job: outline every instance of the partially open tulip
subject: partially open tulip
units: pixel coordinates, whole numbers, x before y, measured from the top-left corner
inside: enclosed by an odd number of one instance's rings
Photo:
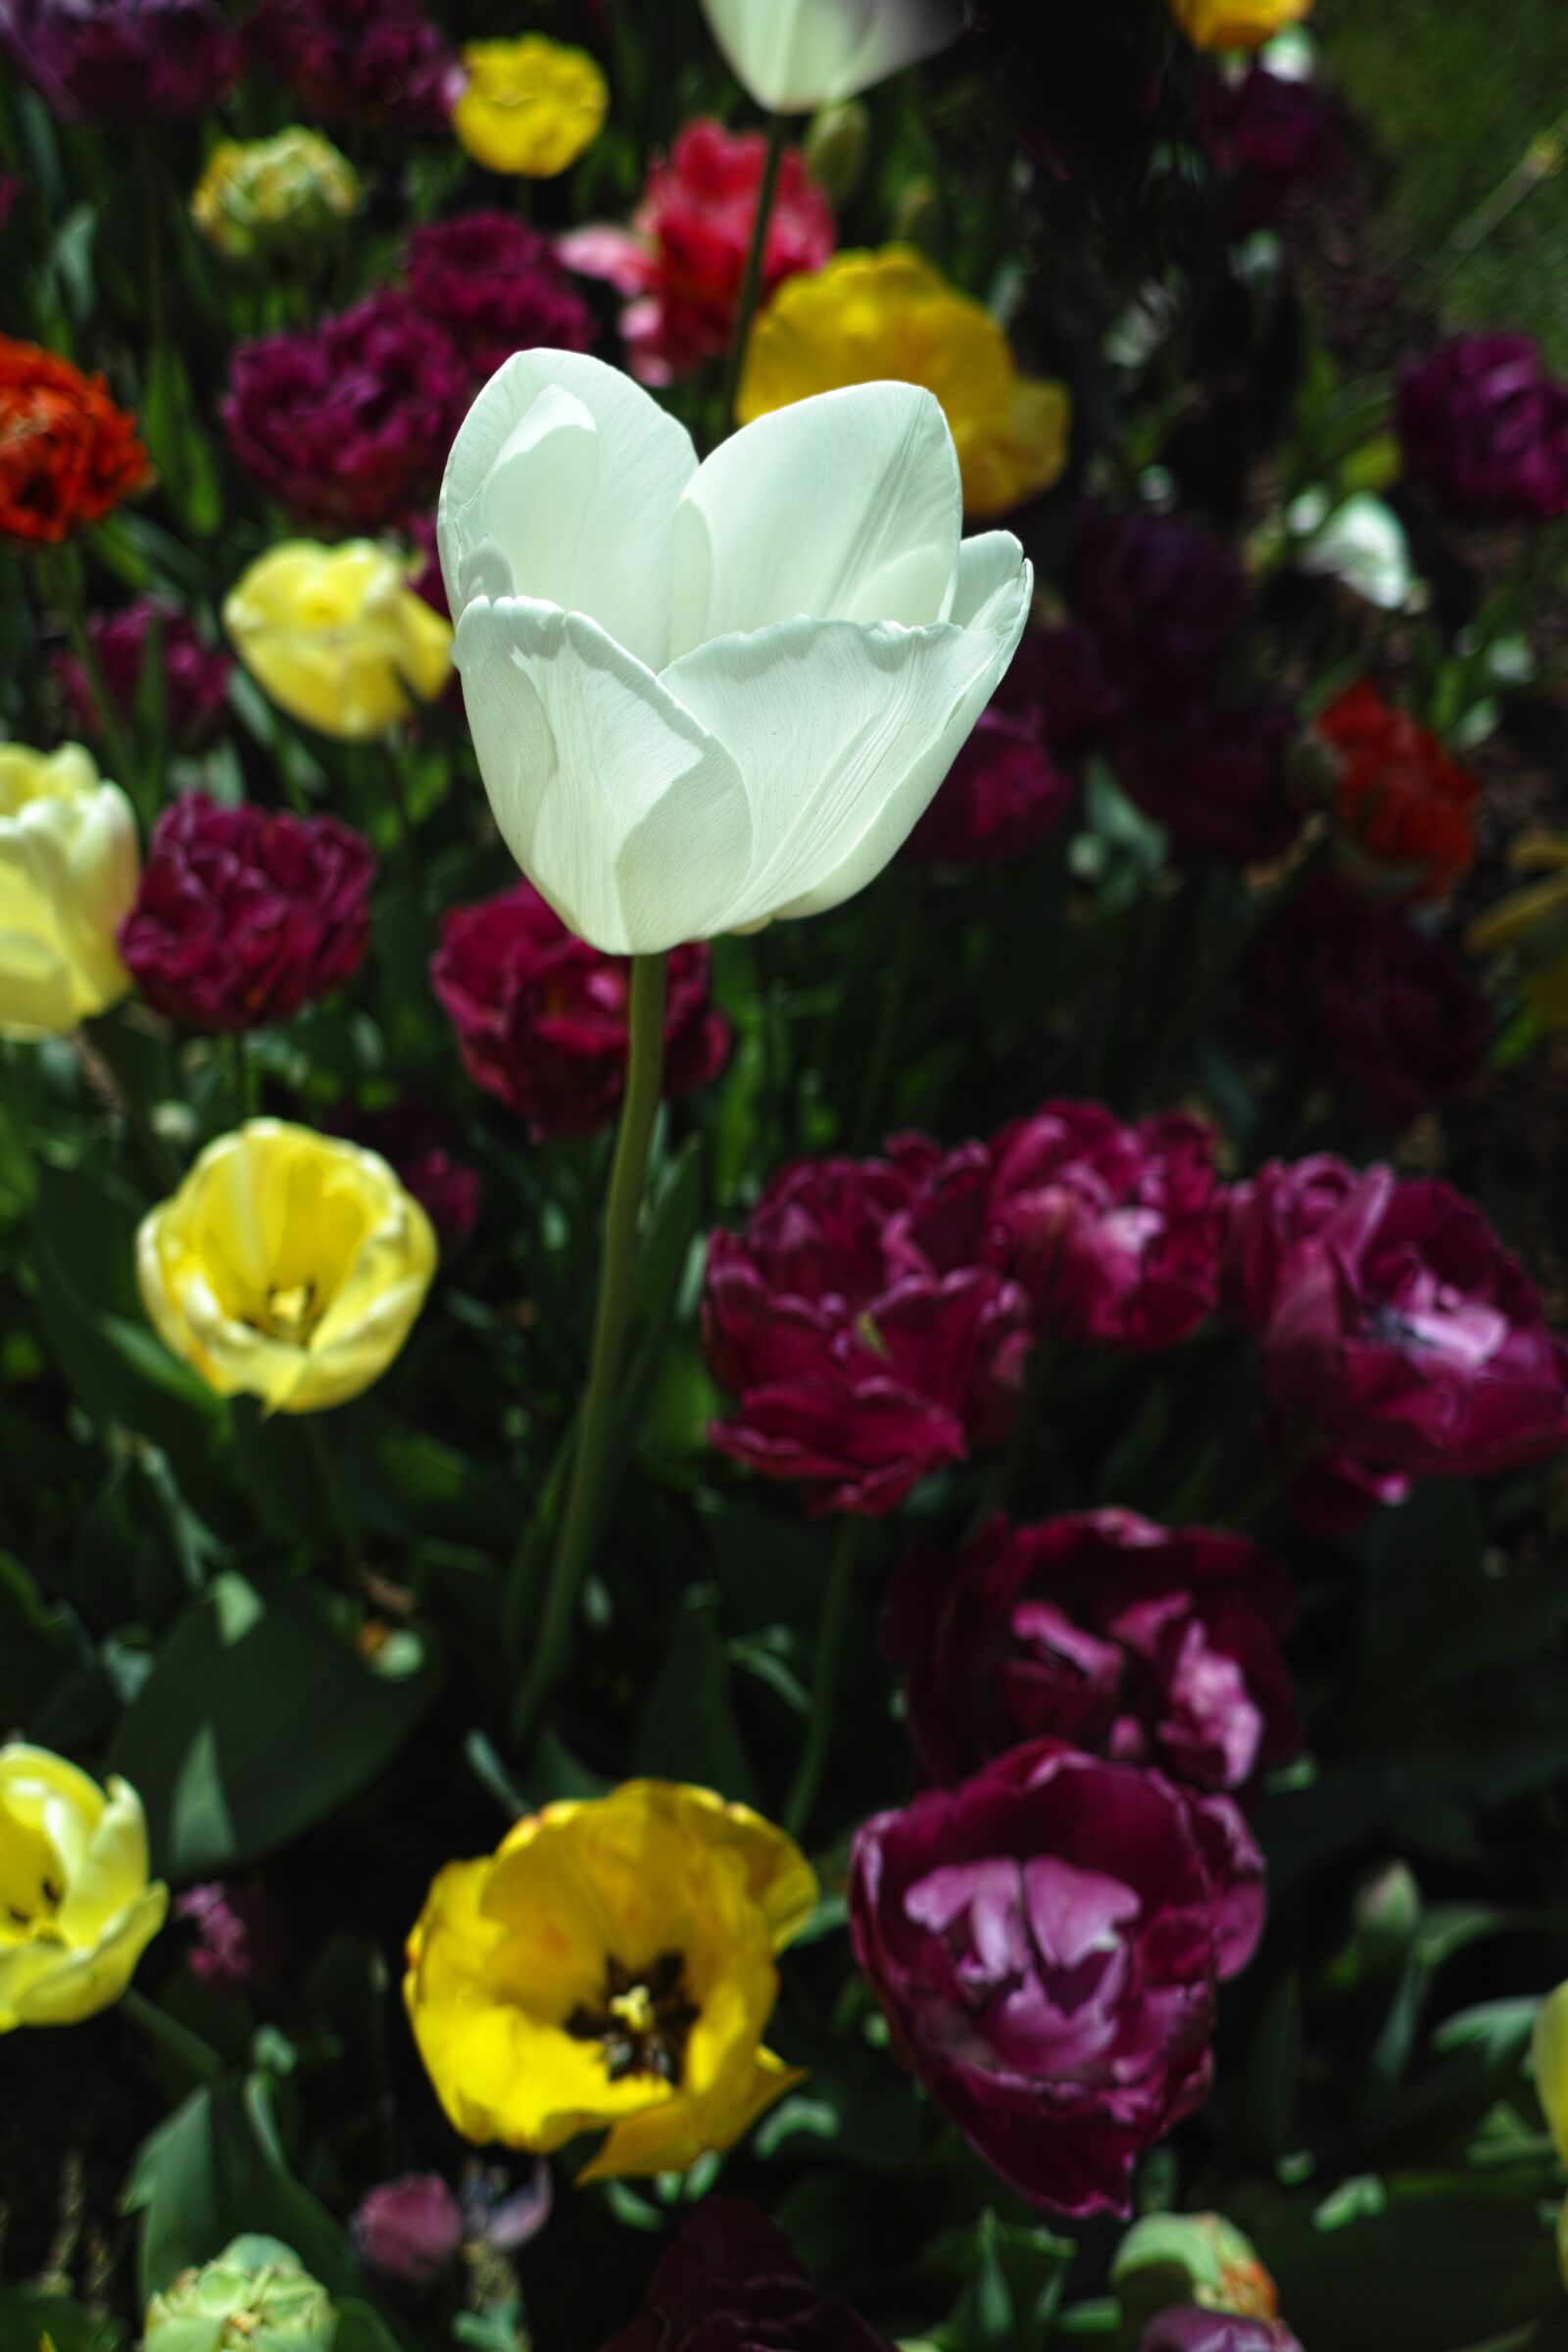
[[[1006,667],[1025,625],[1033,577],[1016,539],[998,531],[960,544],[961,501],[956,452],[936,399],[908,384],[866,384],[767,416],[721,445],[700,468],[688,433],[626,376],[581,354],[540,351],[516,356],[485,386],[459,434],[442,491],[439,534],[467,712],[495,818],[516,860],[571,930],[609,954],[640,954],[837,906],[876,877],[923,813]]]
[[[685,2170],[706,2150],[728,2148],[799,2075],[760,2044],[777,1994],[776,1953],[798,1934],[816,1902],[815,1877],[791,1839],[755,1813],[695,1787],[646,1780],[627,1783],[601,1799],[561,1801],[515,1823],[493,1856],[449,1864],[437,1877],[410,1938],[405,1995],[417,2047],[448,2116],[465,2137],[549,2153],[584,2132],[608,2127],[610,2134],[580,2180]]]
[[[147,1833],[143,1809],[134,1790],[115,1777],[103,1788],[74,1764],[42,1747],[14,1743],[0,1747],[0,2034],[22,2027],[78,2023],[121,1998],[147,1944],[162,1925],[168,1908],[168,1886],[149,1880]]]
[[[738,79],[757,104],[772,113],[808,113],[851,97],[951,44],[963,27],[960,0],[703,0],[713,37]]]
[[[396,556],[376,542],[360,540],[329,547],[311,541],[285,541],[253,564],[228,595],[223,608],[224,627],[246,667],[279,708],[320,732],[347,740],[370,740],[412,715],[417,704],[435,701],[447,687],[451,669],[452,628],[416,593]]]
[[[431,1222],[383,1159],[368,1150],[270,1118],[258,1118],[208,1146],[173,1196],[147,1214],[137,1236],[137,1270],[144,1305],[164,1344],[220,1395],[253,1394],[271,1411],[308,1413],[351,1400],[382,1374],[400,1349],[423,1302],[438,1257]]]
[[[1071,411],[1063,385],[1020,372],[1004,333],[985,306],[953,286],[914,249],[896,244],[879,251],[842,253],[822,269],[788,278],[752,331],[737,406],[739,418],[748,422],[795,401],[846,386],[889,378],[923,385],[940,400],[958,452],[966,509],[976,517],[1000,516],[1055,482],[1066,464]]]
[[[237,265],[318,268],[360,202],[361,182],[350,162],[320,133],[294,124],[270,138],[243,142],[224,140],[215,149],[191,198],[191,215],[202,235],[224,259]]]
[[[131,984],[116,944],[117,929],[135,899],[141,857],[130,803],[117,785],[101,779],[89,754],[77,744],[45,755],[15,744],[0,746],[0,1034],[24,1040],[68,1032],[122,998]]]

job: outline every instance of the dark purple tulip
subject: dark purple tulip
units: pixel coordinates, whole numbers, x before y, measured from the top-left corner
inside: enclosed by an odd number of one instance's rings
[[[246,30],[253,51],[286,83],[308,111],[328,122],[349,124],[361,120],[398,130],[434,131],[445,129],[464,73],[445,37],[429,20],[419,0],[262,0]]]
[[[1179,844],[1245,866],[1278,858],[1296,839],[1301,820],[1288,790],[1287,757],[1298,730],[1293,712],[1278,707],[1214,709],[1204,706],[1180,718],[1128,731],[1117,747],[1118,772],[1132,798],[1154,820],[1166,826]]]
[[[1240,181],[1244,223],[1254,226],[1269,216],[1290,186],[1317,184],[1332,175],[1343,157],[1343,143],[1334,110],[1310,82],[1279,75],[1256,64],[1235,82],[1216,72],[1205,80],[1200,97],[1201,133],[1212,161],[1221,172]]]
[[[732,1415],[711,1429],[712,1443],[757,1471],[800,1485],[808,1509],[879,1516],[897,1507],[922,1478],[1005,1435],[1015,1417],[1028,1340],[1028,1303],[1019,1286],[980,1260],[973,1240],[986,1170],[982,1146],[947,1154],[920,1139],[898,1139],[882,1160],[820,1159],[798,1162],[773,1177],[741,1233],[717,1232],[710,1240],[703,1304],[704,1341],[712,1374],[738,1400]]]
[[[1247,590],[1241,568],[1227,552],[1183,520],[1134,509],[1116,512],[1087,500],[1080,513],[1068,579],[1068,598],[1076,617],[1096,631],[1117,685],[1146,713],[1179,711],[1212,694],[1244,617]]]
[[[305,1004],[332,993],[357,971],[368,942],[374,857],[365,839],[331,816],[304,816],[250,806],[223,807],[194,792],[166,807],[155,826],[135,905],[120,929],[120,952],[147,1002],[174,1019],[208,1032],[236,1032],[290,1018]]]
[[[567,279],[549,239],[510,214],[483,210],[419,227],[409,238],[404,257],[409,293],[416,309],[448,333],[478,377],[487,378],[514,353],[542,346],[583,352],[591,347],[595,330],[591,311]]]
[[[809,2281],[787,2238],[754,2206],[741,2198],[709,2196],[688,2214],[677,2240],[659,2265],[648,2293],[648,2309],[607,2347],[607,2352],[892,2352],[885,2339],[847,2306]]]
[[[1122,714],[1128,698],[1108,667],[1099,640],[1091,629],[1074,621],[1027,633],[1008,675],[1038,709],[1043,732],[1054,752],[1069,758],[1102,741]]]
[[[1568,1346],[1548,1328],[1540,1295],[1474,1204],[1442,1181],[1400,1182],[1384,1166],[1368,1171],[1316,1237],[1287,1258],[1261,1338],[1265,1381],[1277,1410],[1321,1431],[1330,1447],[1370,1465],[1418,1475],[1480,1476],[1547,1459],[1568,1442]]]
[[[233,452],[242,465],[292,511],[317,526],[368,533],[402,522],[433,498],[454,437],[472,397],[472,371],[444,329],[425,317],[409,296],[387,288],[308,331],[283,333],[237,348],[221,415]]]
[[[908,855],[928,862],[956,864],[1006,860],[1025,853],[1043,839],[1064,812],[1074,792],[1073,779],[1056,766],[1035,721],[1005,712],[995,702],[979,720],[936,797],[909,838]]]
[[[441,1241],[453,1246],[466,1239],[477,1221],[483,1194],[479,1172],[454,1155],[449,1128],[439,1115],[418,1104],[404,1102],[376,1111],[338,1115],[331,1128],[380,1154],[391,1165],[405,1187],[425,1209]]]
[[[929,1791],[859,1829],[851,1859],[851,1929],[857,1955],[889,2020],[896,2048],[989,2166],[1037,2204],[1075,2217],[1127,2210],[1135,2160],[1200,2103],[1209,2087],[1216,1984],[1245,1968],[1262,1928],[1262,1861],[1238,1810],[1227,1797],[1197,1798],[1152,1770],[1102,1760],[1048,1740],[1010,1750],[956,1788]]]
[[[534,1137],[590,1133],[613,1121],[625,1093],[629,1029],[631,959],[609,956],[569,932],[532,885],[524,879],[497,898],[447,912],[430,969],[433,991],[457,1031],[464,1063],[471,1078],[527,1122]],[[673,1097],[714,1077],[729,1053],[730,1027],[710,1004],[709,947],[697,942],[671,951],[665,1015],[664,1090]]]
[[[1400,1127],[1432,1104],[1466,1092],[1480,1077],[1493,1034],[1492,1014],[1468,970],[1445,941],[1419,926],[1400,907],[1368,902],[1348,881],[1327,872],[1310,881],[1269,930],[1249,968],[1250,996],[1258,1023],[1272,1043],[1295,1051],[1368,1120],[1382,1126]]]
[[[1399,387],[1399,424],[1408,471],[1467,514],[1486,518],[1550,519],[1568,514],[1568,384],[1545,374],[1536,343],[1521,334],[1461,334],[1426,361],[1407,365]]]
[[[1173,1780],[1207,1792],[1250,1793],[1263,1771],[1292,1760],[1302,1743],[1292,1686],[1278,1646],[1294,1619],[1294,1593],[1285,1570],[1241,1536],[1201,1527],[1167,1531],[1130,1511],[1108,1508],[1016,1528],[1000,1515],[958,1555],[921,1553],[905,1563],[889,1601],[889,1645],[907,1671],[908,1730],[930,1777],[952,1783],[1022,1740],[1049,1736],[1119,1761],[1154,1764]]]
[[[35,87],[54,113],[69,121],[84,117],[126,120],[200,114],[218,105],[237,78],[241,58],[240,40],[214,0],[0,0],[0,44],[19,73]]]
[[[1213,1309],[1225,1192],[1214,1165],[1214,1134],[1203,1122],[1186,1113],[1165,1113],[1127,1125],[1099,1103],[1059,1099],[1000,1132],[991,1145],[985,1253],[1028,1291],[1039,1331],[1077,1342],[1140,1349],[1170,1347],[1201,1323]]]
[[[197,749],[211,737],[224,706],[234,663],[230,654],[205,645],[190,620],[166,600],[146,596],[110,614],[94,614],[86,624],[113,702],[123,719],[132,719],[141,688],[148,642],[156,623],[162,631],[161,660],[166,716],[172,741],[180,750]],[[55,657],[55,666],[67,699],[72,733],[88,740],[99,740],[102,720],[84,670],[74,655],[63,650]]]

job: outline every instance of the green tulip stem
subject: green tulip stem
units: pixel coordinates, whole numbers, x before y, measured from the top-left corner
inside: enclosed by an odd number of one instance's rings
[[[138,765],[129,729],[110,688],[102,662],[87,626],[82,560],[78,548],[69,545],[43,551],[35,561],[40,601],[56,610],[65,626],[67,639],[84,674],[114,782],[119,783],[134,805],[144,824],[150,822],[152,809],[142,806]]]
[[[101,1088],[112,1094],[116,1104],[135,1136],[143,1162],[161,1197],[167,1198],[176,1190],[180,1180],[180,1167],[172,1150],[158,1131],[124,1049],[124,1038],[111,1014],[86,1018],[81,1024],[80,1039],[90,1078],[96,1063]]]
[[[720,410],[720,436],[727,435],[733,429],[746,351],[763,281],[766,241],[787,139],[788,118],[774,114],[769,121],[767,148],[726,367]]]
[[[849,1514],[843,1519],[828,1570],[817,1636],[807,1737],[782,1817],[791,1838],[803,1838],[818,1800],[830,1754],[835,1698],[861,1532],[861,1520]]]
[[[351,1571],[358,1567],[365,1552],[359,1529],[343,1489],[336,1453],[316,1413],[302,1413],[299,1418],[332,1531],[345,1567]]]
[[[235,1106],[236,1125],[242,1125],[250,1118],[252,1107],[251,1068],[245,1032],[236,1029],[228,1034],[229,1072]]]
[[[190,2079],[201,2083],[218,2082],[225,2072],[222,2060],[207,2042],[130,1985],[120,1998],[119,2009],[160,2054]]]
[[[876,1148],[894,1085],[905,1017],[918,952],[925,934],[926,874],[920,865],[906,860],[899,878],[902,894],[886,985],[869,1067],[860,1096],[860,1107],[852,1132],[852,1148],[861,1154]]]
[[[627,1086],[619,1122],[605,1215],[601,1280],[587,1379],[582,1394],[564,1508],[550,1580],[513,1727],[519,1740],[526,1735],[554,1684],[569,1644],[581,1583],[609,1498],[609,1457],[614,1427],[620,1373],[631,1322],[640,1217],[646,1188],[654,1126],[662,1095],[667,968],[667,955],[637,955],[632,960]]]

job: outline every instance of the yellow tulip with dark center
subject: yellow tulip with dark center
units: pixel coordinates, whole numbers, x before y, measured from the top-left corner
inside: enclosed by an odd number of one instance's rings
[[[66,1759],[46,1749],[18,1742],[0,1747],[0,2034],[24,2026],[51,2026],[79,2022],[117,2001],[125,1990],[144,1948],[163,1924],[168,1906],[168,1886],[149,1880],[147,1830],[140,1800],[124,1781],[112,1778],[105,1788]]]
[[[776,1953],[799,1932],[816,1903],[816,1879],[793,1840],[755,1813],[697,1787],[634,1780],[600,1799],[559,1802],[516,1824],[492,1857],[451,1864],[437,1876],[409,1942],[405,1996],[418,2050],[449,2118],[466,2138],[546,2153],[594,2129],[609,2132],[582,2180],[685,2170],[705,2151],[728,2148],[799,2075],[761,2044],[777,1992]]]
[[[737,406],[743,423],[824,392],[850,385],[888,380],[911,382],[931,391],[941,404],[957,449],[966,513],[981,517],[999,516],[1052,485],[1067,463],[1071,403],[1063,385],[1020,373],[1004,332],[984,306],[955,288],[913,248],[894,245],[875,252],[843,252],[819,270],[787,278],[751,332]]]
[[[138,1276],[147,1311],[165,1344],[221,1395],[253,1394],[271,1410],[306,1413],[348,1401],[381,1375],[401,1348],[422,1303],[438,1258],[434,1234],[425,1212],[377,1153],[275,1119],[256,1119],[207,1148],[175,1195],[145,1217],[137,1238]]]
[[[1256,49],[1310,15],[1314,0],[1168,0],[1176,24],[1196,47],[1204,50]]]

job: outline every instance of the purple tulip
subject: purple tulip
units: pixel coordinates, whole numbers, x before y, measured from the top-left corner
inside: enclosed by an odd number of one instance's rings
[[[83,117],[127,120],[201,114],[219,104],[237,78],[241,60],[240,40],[214,0],[0,0],[0,44],[18,72],[36,88],[54,113],[70,122]]]
[[[307,332],[282,333],[237,348],[221,414],[233,452],[242,465],[293,512],[318,526],[369,533],[402,522],[433,497],[454,436],[472,398],[472,372],[449,336],[406,295],[387,288]]]
[[[192,1886],[176,1897],[173,1916],[194,1928],[196,1936],[186,1959],[192,1975],[209,1989],[231,1998],[241,1996],[258,1984],[275,1980],[289,1958],[290,1940],[282,1916],[262,1885],[212,1881]]]
[[[1545,374],[1536,343],[1521,334],[1495,333],[1456,336],[1426,361],[1406,366],[1399,391],[1399,424],[1408,470],[1466,514],[1489,518],[1551,519],[1568,514],[1568,384]]]
[[[1202,2102],[1210,2083],[1216,1984],[1248,1964],[1262,1926],[1262,1860],[1236,1806],[1226,1797],[1197,1798],[1153,1771],[1079,1753],[1048,1739],[1007,1752],[955,1789],[929,1791],[859,1829],[851,1859],[851,1925],[856,1953],[889,2020],[897,2049],[986,2163],[1029,2199],[1069,2216],[1127,2211],[1135,2159]]]
[[[242,1031],[292,1017],[303,1005],[332,993],[356,972],[368,946],[374,858],[367,841],[335,818],[268,810],[253,805],[225,808],[194,792],[166,807],[155,826],[135,905],[120,929],[120,952],[148,1003],[176,1020],[210,1033]]]
[[[1216,709],[1203,706],[1181,717],[1128,732],[1117,746],[1118,772],[1130,795],[1151,817],[1167,827],[1178,843],[1241,865],[1256,863],[1278,858],[1294,842],[1302,821],[1288,791],[1287,757],[1298,730],[1293,712],[1273,706]]]
[[[978,1144],[947,1155],[920,1138],[894,1141],[881,1160],[821,1159],[798,1162],[775,1175],[741,1233],[716,1232],[710,1245],[703,1307],[705,1344],[711,1373],[739,1399],[733,1414],[710,1431],[712,1443],[757,1471],[801,1485],[808,1508],[879,1516],[897,1507],[922,1478],[1005,1435],[1015,1417],[1028,1340],[1028,1303],[1019,1286],[981,1261],[974,1240],[987,1158]]]
[[[450,2187],[435,2174],[410,2174],[380,2183],[366,2193],[353,2217],[351,2227],[355,2245],[366,2266],[393,2284],[417,2292],[428,2291],[450,2270],[465,2236],[464,2214]]]
[[[1203,1528],[1168,1531],[1125,1509],[1104,1509],[1016,1528],[999,1514],[957,1557],[922,1552],[905,1564],[890,1596],[888,1644],[906,1669],[909,1730],[924,1768],[934,1780],[954,1782],[1020,1740],[1049,1736],[1118,1761],[1155,1765],[1173,1780],[1203,1791],[1250,1795],[1265,1771],[1292,1760],[1302,1743],[1291,1682],[1278,1645],[1294,1620],[1294,1593],[1285,1570],[1241,1536]]]
[[[463,70],[445,38],[424,13],[420,0],[262,0],[246,30],[252,49],[317,117],[332,124],[365,121],[397,130],[439,131],[446,127],[453,103],[463,84]]]
[[[1367,1172],[1314,1238],[1286,1256],[1261,1338],[1265,1380],[1276,1409],[1322,1432],[1329,1445],[1374,1466],[1416,1475],[1480,1476],[1543,1461],[1568,1443],[1568,1346],[1549,1330],[1539,1294],[1474,1204],[1440,1180],[1400,1182],[1384,1166]]]
[[[1039,1330],[1075,1342],[1139,1349],[1170,1347],[1201,1323],[1213,1309],[1225,1193],[1214,1165],[1213,1132],[1201,1121],[1186,1113],[1161,1113],[1129,1126],[1095,1102],[1057,1099],[999,1133],[990,1146],[987,1255],[1028,1291]]]
[[[1068,576],[1068,598],[1076,617],[1098,635],[1111,672],[1128,699],[1149,714],[1184,710],[1212,694],[1245,614],[1245,576],[1230,555],[1185,521],[1139,510],[1114,512],[1090,501],[1081,510]]]
[[[740,2198],[710,2196],[687,2215],[678,2238],[658,2267],[648,2293],[648,2310],[619,2334],[606,2352],[891,2352],[886,2340],[843,2303],[816,2287],[806,2276],[787,2238],[754,2206]]]
[[[171,739],[180,750],[196,750],[211,738],[224,706],[234,664],[231,655],[205,645],[190,620],[166,600],[146,596],[110,614],[93,614],[86,625],[114,704],[123,719],[132,719],[141,689],[149,638],[157,624],[162,634],[161,655],[165,710]],[[66,696],[72,732],[91,740],[100,738],[102,720],[84,669],[74,654],[62,650],[55,656],[55,668]]]
[[[1138,2352],[1303,2352],[1298,2340],[1282,2323],[1206,2310],[1197,2306],[1182,2306],[1166,2311],[1150,2322],[1139,2341]]]
[[[483,210],[426,225],[413,231],[404,254],[409,295],[419,313],[445,330],[477,376],[486,378],[515,352],[543,346],[584,352],[591,347],[595,332],[591,311],[569,282],[548,238],[509,214]]]

